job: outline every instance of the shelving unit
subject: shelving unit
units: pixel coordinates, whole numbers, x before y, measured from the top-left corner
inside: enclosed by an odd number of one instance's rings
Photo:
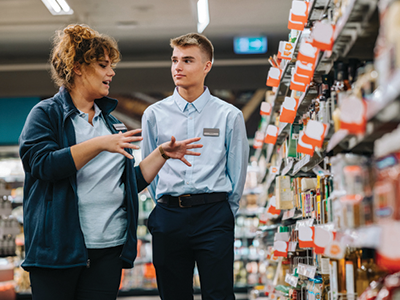
[[[375,248],[379,253],[382,249],[383,237],[390,226],[399,227],[398,221],[384,225],[368,219],[367,224],[347,223],[352,217],[344,215],[345,221],[336,219],[337,210],[345,208],[348,214],[355,214],[355,210],[362,210],[355,205],[362,205],[363,209],[369,205],[364,199],[374,197],[374,187],[358,199],[347,190],[326,190],[330,185],[311,189],[312,211],[305,213],[297,207],[296,200],[297,191],[294,186],[297,177],[313,179],[320,184],[322,178],[349,177],[349,173],[364,167],[355,165],[353,169],[345,171],[341,174],[327,168],[331,163],[330,158],[342,153],[369,156],[368,168],[372,168],[375,141],[398,127],[400,123],[400,70],[396,69],[391,73],[389,79],[376,88],[372,96],[366,100],[366,131],[362,134],[350,134],[348,130],[341,129],[335,132],[333,124],[329,127],[322,147],[316,148],[313,155],[304,155],[299,159],[284,156],[279,152],[290,135],[291,124],[277,122],[274,117],[280,110],[283,100],[291,95],[290,80],[297,54],[295,53],[291,61],[285,61],[280,67],[283,73],[280,84],[275,90],[272,104],[273,108],[271,115],[267,120],[269,124],[275,124],[279,129],[276,144],[265,144],[260,152],[264,151],[267,162],[278,168],[278,173],[266,173],[263,187],[272,194],[281,192],[283,188],[276,187],[275,181],[284,177],[291,178],[294,208],[281,210],[280,218],[270,221],[275,223],[272,227],[260,225],[257,237],[262,241],[263,234],[274,233],[274,240],[264,241],[263,248],[270,248],[272,258],[275,252],[279,256],[287,257],[284,261],[302,256],[297,252],[307,251],[307,256],[311,255],[311,262],[305,264],[304,268],[315,267],[318,275],[324,277],[333,275],[322,268],[322,259],[331,252],[330,247],[338,247],[347,253],[355,253],[353,248]],[[322,83],[323,76],[333,73],[333,68],[336,62],[348,62],[352,59],[373,61],[374,55],[375,40],[380,32],[378,4],[382,7],[389,7],[394,1],[360,0],[349,0],[335,25],[333,47],[331,51],[320,51],[312,81],[300,98],[294,123],[298,123],[301,118],[309,109],[311,103],[317,96],[317,86]],[[309,1],[309,15],[305,28],[296,41],[297,48],[302,39],[308,38],[314,22],[322,19],[325,14],[329,15],[335,4],[330,0]],[[294,299],[283,292],[276,289],[277,279],[272,282],[267,282],[262,290],[266,295],[254,292],[254,299]],[[286,275],[286,280],[281,281],[292,286],[292,291],[298,290],[297,297],[304,300],[304,289],[298,286],[298,276],[293,272],[297,265],[291,262],[291,270]],[[300,230],[304,222],[309,223],[306,227],[312,227],[319,232],[312,232],[312,244],[308,246],[293,243],[303,242],[304,236],[299,240]],[[325,297],[336,300],[348,297],[353,299],[357,297],[354,290],[348,290],[347,294],[343,292],[327,293]],[[320,250],[317,245],[321,241],[320,234],[336,236]],[[281,276],[287,271],[279,264],[276,277]],[[280,233],[289,227],[290,237],[286,240]],[[286,254],[281,254],[282,245],[276,242],[287,242]],[[322,187],[329,197],[321,196]],[[307,277],[314,279],[314,273]],[[336,238],[341,244],[336,245]],[[259,129],[266,130],[266,126]],[[271,261],[269,255],[266,260]],[[384,245],[388,246],[387,239]],[[319,203],[317,199],[324,200]]]

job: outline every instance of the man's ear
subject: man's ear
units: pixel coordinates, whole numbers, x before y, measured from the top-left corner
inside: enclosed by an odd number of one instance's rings
[[[209,61],[205,64],[205,68],[204,69],[207,74],[211,69],[212,67],[212,63],[213,62]]]
[[[76,62],[75,61],[73,70],[75,74],[79,76],[82,75],[81,66],[82,65],[78,62]]]

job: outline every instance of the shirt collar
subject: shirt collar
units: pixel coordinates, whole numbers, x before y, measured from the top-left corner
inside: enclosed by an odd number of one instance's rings
[[[207,86],[206,88],[205,86],[204,91],[200,97],[199,97],[194,101],[192,103],[196,110],[197,110],[200,114],[203,109],[207,103],[210,98],[211,95]],[[184,111],[189,102],[182,98],[178,91],[178,87],[176,87],[173,94],[173,98],[175,102],[179,108],[182,112]]]
[[[95,112],[94,117],[98,117],[101,113],[102,112],[98,105],[95,102],[94,104],[94,108]],[[89,115],[83,112],[78,109],[78,113],[80,116],[84,116]]]

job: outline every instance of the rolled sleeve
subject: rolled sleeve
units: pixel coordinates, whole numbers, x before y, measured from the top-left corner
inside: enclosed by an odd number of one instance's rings
[[[138,192],[140,192],[148,186],[149,184],[144,178],[142,174],[141,170],[139,166],[135,166],[137,167],[134,167]]]

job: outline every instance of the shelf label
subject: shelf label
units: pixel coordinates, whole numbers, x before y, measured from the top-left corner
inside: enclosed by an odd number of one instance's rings
[[[313,29],[311,34],[312,44],[314,46],[321,50],[327,51],[331,51],[333,47],[334,41],[334,36],[335,26],[331,24],[319,21],[314,23]]]
[[[277,140],[278,134],[278,129],[276,126],[272,125],[268,125],[266,132],[266,137],[265,135],[264,143],[269,144],[273,144],[274,146]]]
[[[314,75],[314,65],[311,63],[304,62],[304,63],[300,61],[297,61],[295,67],[295,73],[301,75],[303,75],[311,77]]]
[[[282,241],[275,241],[274,244],[274,256],[277,257],[287,257],[288,251],[288,242]]]
[[[324,124],[320,122],[312,120],[309,120],[307,124],[304,134],[303,138],[303,142],[312,146],[322,148],[323,142],[326,134],[329,128],[327,124]]]
[[[298,274],[301,275],[305,276],[309,278],[314,278],[315,276],[316,270],[316,266],[313,266],[299,263],[297,269]]]
[[[298,279],[298,277],[296,277],[290,274],[286,274],[285,281],[287,283],[294,287],[298,286],[297,285]]]
[[[303,31],[304,27],[304,23],[295,21],[292,19],[297,17],[292,13],[292,9],[290,9],[288,24],[288,29],[295,30]]]
[[[271,67],[268,73],[268,76],[266,85],[272,87],[277,87],[279,86],[282,74],[282,70],[278,68],[272,67]]]
[[[294,0],[293,2],[292,0],[292,5],[291,10],[292,14],[291,19],[296,22],[300,22],[304,24],[307,23],[309,11],[309,2]]]
[[[302,248],[312,248],[314,245],[314,235],[315,237],[314,227],[312,226],[303,226],[299,228],[299,247]]]
[[[302,227],[311,227],[314,223],[314,218],[309,218],[311,219],[298,220],[296,223],[296,230],[298,230]]]
[[[292,58],[295,47],[293,43],[282,41],[280,41],[278,51],[278,58],[282,59],[291,60]]]
[[[288,123],[293,123],[295,119],[297,111],[298,102],[299,101],[294,98],[290,97],[285,97],[285,99],[283,103],[282,102],[280,117],[279,121],[281,122]]]
[[[364,134],[366,130],[366,126],[367,122],[366,117],[367,107],[365,101],[356,96],[353,95],[346,98],[342,99],[340,106],[341,110],[340,119],[340,128],[347,130],[351,134]]]
[[[260,114],[263,115],[269,116],[271,113],[272,107],[270,103],[264,101],[261,103],[260,110]]]
[[[319,52],[319,50],[315,47],[308,41],[304,40],[302,40],[302,41],[299,48],[299,52],[297,58],[298,61],[302,61],[304,63],[310,63],[315,67]]]
[[[296,209],[297,208],[295,208],[285,211],[282,217],[282,220],[290,219],[290,218],[294,217]]]
[[[300,134],[298,142],[296,151],[299,153],[301,153],[312,156],[314,153],[314,147],[306,142],[305,142],[304,138],[305,136],[304,131],[301,131]],[[302,165],[300,168],[301,169]]]

